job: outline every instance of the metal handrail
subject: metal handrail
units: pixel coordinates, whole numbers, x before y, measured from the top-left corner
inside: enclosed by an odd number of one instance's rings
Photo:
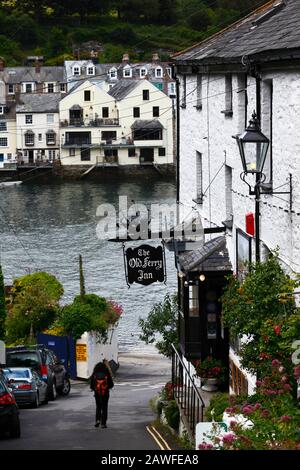
[[[176,348],[172,343],[173,356],[172,354],[172,380],[174,396],[184,415],[193,434],[195,434],[196,426],[198,422],[203,421],[205,404],[203,399],[196,386],[194,380]],[[180,383],[178,385],[178,378],[180,379]],[[179,377],[177,376],[177,372],[179,372]]]

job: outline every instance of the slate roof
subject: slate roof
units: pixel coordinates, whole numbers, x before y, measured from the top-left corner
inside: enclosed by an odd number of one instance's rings
[[[163,129],[163,127],[159,120],[135,120],[131,127],[133,129],[143,129],[147,128],[152,129]]]
[[[240,62],[243,57],[249,56],[253,56],[257,59],[265,60],[295,57],[295,53],[297,50],[300,57],[300,36],[299,32],[300,24],[300,0],[273,0],[268,2],[247,16],[207,39],[181,52],[174,54],[173,59],[177,62],[192,63],[196,61],[201,61],[201,63],[210,64]]]
[[[16,109],[17,113],[33,112],[40,113],[47,112],[58,113],[59,109],[59,104],[61,97],[61,93],[50,93],[52,94],[46,93],[41,94],[31,93],[33,94],[27,93],[29,94],[23,94],[20,96],[20,100],[18,104]]]
[[[136,80],[121,79],[114,86],[108,93],[112,97],[117,100],[121,100],[123,99],[140,84],[140,82]]]
[[[199,271],[232,271],[232,266],[230,261],[225,236],[220,236],[209,241],[200,248],[193,251],[187,251],[178,255],[178,261],[182,271],[186,272]]]
[[[0,73],[0,75],[4,82],[8,84],[17,84],[23,82],[34,82],[38,83],[47,82],[65,82],[64,67],[62,66],[41,66],[39,74],[36,72],[35,67],[25,66],[21,67],[6,67],[3,72]]]

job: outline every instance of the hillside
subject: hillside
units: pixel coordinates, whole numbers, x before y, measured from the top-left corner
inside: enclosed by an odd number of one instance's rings
[[[187,47],[221,29],[265,2],[261,0],[65,0],[0,0],[0,55],[4,57],[7,65],[16,65],[22,63],[27,55],[44,55],[47,65],[62,65],[64,58],[72,58],[76,47],[84,42],[92,40],[98,41],[104,47],[100,58],[101,62],[115,62],[120,60],[124,52],[130,52],[131,60],[144,60],[149,59],[153,51],[158,51],[162,59],[168,59],[172,53]]]

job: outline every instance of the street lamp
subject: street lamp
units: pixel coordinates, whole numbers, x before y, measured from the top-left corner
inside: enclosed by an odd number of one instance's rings
[[[261,131],[258,118],[254,110],[248,126],[245,130],[243,134],[235,136],[238,146],[244,172],[241,174],[241,178],[249,187],[249,195],[255,195],[255,237],[256,257],[256,261],[260,263],[260,211],[259,203],[260,197],[260,185],[265,177],[263,174],[263,170],[269,146],[270,141]],[[256,182],[252,191],[251,186],[244,178],[249,174],[256,174]]]
[[[261,175],[263,170],[269,146],[270,140],[260,131],[259,121],[254,110],[248,127],[246,129],[243,134],[236,136],[237,143],[239,148],[240,156],[242,161],[243,169],[245,174],[254,173]]]

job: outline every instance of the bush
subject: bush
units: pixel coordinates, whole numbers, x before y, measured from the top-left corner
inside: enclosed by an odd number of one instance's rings
[[[206,408],[205,413],[205,417],[207,421],[212,421],[212,417],[216,422],[222,421],[223,414],[224,410],[228,407],[230,402],[229,398],[230,398],[228,393],[223,393],[217,392],[211,399],[208,407]],[[212,415],[213,412],[213,417]]]
[[[171,400],[173,401],[169,401],[167,405],[164,409],[168,425],[175,430],[178,430],[179,426],[180,418],[180,414],[179,409],[175,400]]]

